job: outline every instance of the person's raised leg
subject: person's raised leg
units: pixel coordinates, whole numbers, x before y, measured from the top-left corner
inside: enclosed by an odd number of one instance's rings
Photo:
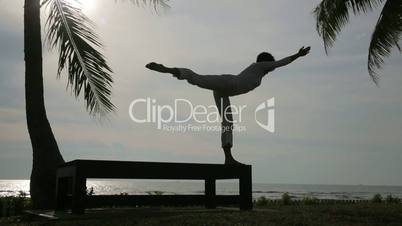
[[[230,100],[228,96],[223,96],[218,92],[214,91],[214,96],[215,102],[222,119],[221,128],[222,129],[221,134],[221,142],[225,157],[225,164],[232,165],[239,164],[243,164],[235,160],[233,156],[232,157],[231,149],[233,145],[233,121],[231,109],[230,104]]]
[[[156,71],[162,73],[169,73],[176,77],[180,79],[180,72],[178,68],[173,68],[167,67],[162,64],[154,63],[156,62],[150,62],[152,63],[148,63],[145,67],[151,70]]]
[[[225,93],[225,95],[229,95],[235,91],[234,81],[237,77],[233,75],[224,75],[226,76],[218,75],[200,75],[187,68],[172,68],[164,66],[164,65],[152,62],[146,65],[146,68],[162,73],[169,73],[181,80],[187,80],[190,84],[198,86],[198,87],[215,91],[219,91],[221,93]]]

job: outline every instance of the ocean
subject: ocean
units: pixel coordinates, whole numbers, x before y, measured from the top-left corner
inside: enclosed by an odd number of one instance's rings
[[[402,198],[402,186],[378,186],[356,185],[323,185],[301,184],[275,184],[253,183],[253,198],[257,198],[264,196],[270,199],[280,199],[283,193],[288,192],[293,199],[301,199],[305,197],[312,197],[320,199],[353,200],[365,200],[370,199],[373,195],[378,193],[385,197],[389,195],[396,197]],[[87,180],[87,188],[93,188],[94,195],[106,195],[127,193],[128,194],[151,194],[156,191],[163,194],[204,194],[204,185],[202,181],[143,180]],[[12,196],[17,195],[21,190],[29,195],[29,180],[0,180],[0,196]],[[227,195],[239,194],[238,182],[234,180],[232,181],[217,181],[217,194],[220,195],[229,194]]]

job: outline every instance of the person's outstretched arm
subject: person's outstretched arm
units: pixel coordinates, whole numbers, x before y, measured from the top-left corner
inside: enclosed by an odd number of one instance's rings
[[[262,66],[264,70],[268,70],[271,71],[275,69],[276,68],[288,65],[289,64],[296,60],[298,58],[304,56],[306,56],[309,52],[311,48],[309,47],[304,48],[304,45],[296,54],[289,56],[277,61],[272,61],[258,62],[257,64],[261,65]]]

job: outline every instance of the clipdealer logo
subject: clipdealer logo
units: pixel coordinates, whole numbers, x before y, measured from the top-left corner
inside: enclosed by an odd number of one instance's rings
[[[186,123],[190,126],[195,127],[189,122],[195,122],[200,125],[199,128],[206,128],[206,123],[214,124],[219,123],[223,120],[229,121],[233,123],[235,127],[242,122],[243,115],[248,105],[230,105],[225,108],[222,104],[219,111],[217,106],[213,105],[206,106],[204,105],[195,105],[186,99],[175,99],[173,105],[160,105],[155,98],[139,98],[132,101],[129,106],[129,115],[132,121],[136,123],[155,123],[158,129],[162,129],[167,128],[167,124],[175,123],[182,127],[182,124]],[[272,133],[275,132],[275,98],[271,98],[258,105],[254,112],[255,122],[263,129]],[[219,112],[226,112],[230,106],[230,108],[232,117],[222,119]],[[140,116],[136,110],[137,109],[145,110],[145,114],[140,114]],[[244,131],[246,128],[241,128],[237,131]],[[182,114],[186,109],[189,114]],[[228,117],[225,113],[223,117]],[[262,114],[258,112],[264,112]]]
[[[275,98],[271,98],[263,102],[259,105],[257,107],[255,110],[254,114],[256,123],[262,128],[272,133],[276,132],[275,131]],[[266,112],[266,120],[262,121],[258,116],[257,118],[257,113],[263,111],[265,114]]]

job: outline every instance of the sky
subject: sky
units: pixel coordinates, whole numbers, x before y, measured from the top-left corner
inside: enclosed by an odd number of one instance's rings
[[[76,99],[66,87],[66,75],[57,80],[57,51],[49,51],[44,42],[44,69],[45,99],[48,117],[60,149],[66,161],[77,159],[97,159],[141,161],[221,163],[225,160],[220,147],[220,135],[218,131],[175,133],[157,129],[154,123],[135,123],[130,119],[129,108],[131,101],[140,98],[153,98],[160,104],[171,104],[177,99],[185,98],[197,105],[214,105],[212,93],[166,75],[147,70],[144,65],[153,60],[170,66],[190,68],[201,74],[237,74],[254,61],[259,52],[268,51],[278,59],[296,53],[301,46],[311,46],[311,54],[269,74],[264,78],[260,87],[245,95],[230,98],[233,105],[248,105],[248,111],[243,115],[241,125],[246,127],[246,131],[235,133],[233,153],[238,161],[253,165],[253,182],[303,184],[402,185],[402,119],[402,96],[401,55],[396,51],[387,60],[380,81],[380,87],[376,87],[369,77],[367,70],[367,51],[371,33],[380,12],[376,10],[366,15],[352,18],[327,56],[322,41],[316,32],[313,10],[320,0],[260,0],[242,1],[238,0],[170,1],[170,10],[155,12],[151,9],[136,7],[128,1],[89,0],[83,4],[85,13],[97,24],[96,30],[105,46],[103,52],[114,71],[114,79],[112,100],[118,110],[106,120],[101,122],[89,116],[82,98]],[[20,179],[29,178],[32,158],[32,151],[26,126],[24,92],[23,24],[23,0],[0,0],[0,179]],[[255,123],[253,109],[261,103],[275,97],[275,133],[269,133]],[[42,12],[42,20],[46,19],[46,11]]]

